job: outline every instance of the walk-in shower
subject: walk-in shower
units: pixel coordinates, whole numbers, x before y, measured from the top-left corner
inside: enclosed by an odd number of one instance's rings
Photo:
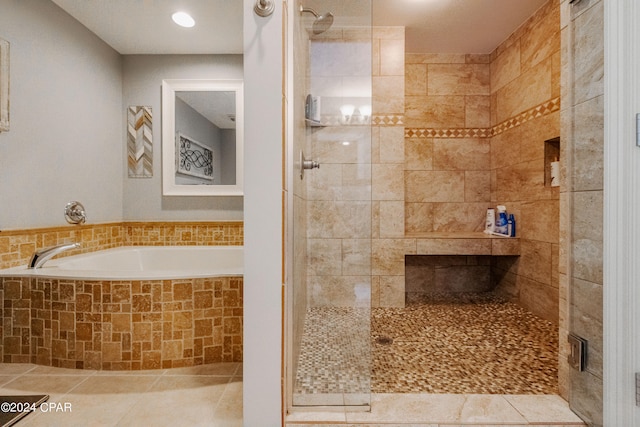
[[[292,113],[295,122],[290,152],[295,174],[291,178],[290,204],[293,209],[291,283],[289,297],[290,323],[289,376],[293,406],[349,406],[370,407],[371,370],[370,337],[372,280],[371,271],[372,200],[371,193],[372,134],[371,130],[372,76],[371,0],[355,0],[348,2],[334,2],[306,0],[304,5],[296,4],[296,12],[293,18],[293,61],[295,68],[293,80]],[[348,123],[344,120],[342,112],[346,104],[357,108]],[[314,113],[312,118],[305,106],[307,99],[313,100]],[[307,15],[312,15],[316,18],[311,25]],[[310,168],[316,160],[321,167]],[[315,11],[331,10],[322,14]]]

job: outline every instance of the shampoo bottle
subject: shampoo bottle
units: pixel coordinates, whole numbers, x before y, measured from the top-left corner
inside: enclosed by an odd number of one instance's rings
[[[516,223],[515,219],[514,214],[509,214],[508,219],[508,234],[511,238],[516,236]]]
[[[498,216],[496,221],[495,232],[502,234],[507,235],[508,231],[507,228],[508,224],[508,220],[507,216],[506,207],[502,205],[497,206],[498,212]]]

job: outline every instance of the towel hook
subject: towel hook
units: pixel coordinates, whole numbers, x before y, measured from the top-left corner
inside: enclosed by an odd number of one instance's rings
[[[275,7],[273,0],[256,0],[254,7],[254,12],[258,15],[262,17],[266,17],[271,15],[274,11]]]

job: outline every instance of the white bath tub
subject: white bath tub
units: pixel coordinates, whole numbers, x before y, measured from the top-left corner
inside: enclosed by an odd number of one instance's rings
[[[23,267],[0,270],[0,276],[36,276],[88,280],[143,280],[189,278],[226,276],[243,276],[243,246],[128,246],[49,260],[42,268],[34,269]]]

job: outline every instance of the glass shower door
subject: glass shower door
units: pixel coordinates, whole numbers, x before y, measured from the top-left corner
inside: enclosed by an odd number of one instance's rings
[[[294,406],[347,406],[368,407],[370,403],[371,377],[371,236],[372,230],[371,171],[371,106],[371,0],[353,1],[302,1],[294,19],[294,128],[293,156],[297,160],[293,186],[293,314],[291,362]]]

